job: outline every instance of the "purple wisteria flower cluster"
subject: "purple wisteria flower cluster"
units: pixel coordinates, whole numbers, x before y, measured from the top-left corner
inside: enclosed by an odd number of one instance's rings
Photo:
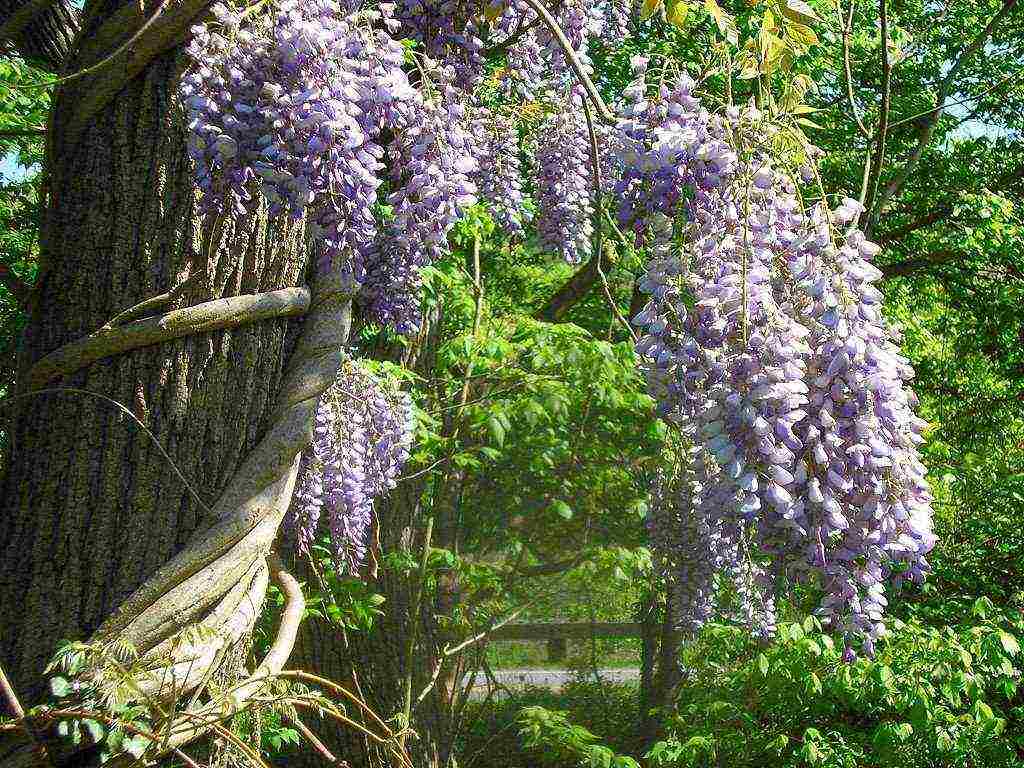
[[[484,44],[481,38],[485,21],[476,15],[465,0],[402,0],[396,11],[396,16],[402,23],[400,36],[419,42],[424,53],[433,60],[451,68],[454,74],[453,83],[467,92],[479,84],[483,77],[485,65],[483,53]]]
[[[321,270],[340,269],[354,286],[361,285],[369,315],[405,334],[418,327],[419,269],[445,251],[445,235],[466,206],[472,204],[474,189],[467,175],[476,167],[465,145],[464,93],[452,87],[453,68],[438,67],[423,74],[436,80],[431,88],[413,87],[403,67],[406,52],[396,38],[402,26],[391,3],[353,12],[333,0],[287,1],[244,19],[242,9],[222,3],[213,6],[213,22],[195,27],[188,51],[196,66],[183,78],[180,94],[190,117],[190,153],[195,162],[201,209],[214,214],[250,211],[262,194],[272,213],[308,218],[309,231],[322,247]],[[377,213],[378,191],[385,179],[391,180],[394,221],[385,225]],[[384,136],[393,137],[385,152]]]
[[[381,129],[417,95],[402,69],[404,50],[382,29],[373,30],[374,21],[394,29],[389,6],[350,15],[331,0],[284,1],[273,10],[247,18],[244,27],[242,9],[221,2],[212,7],[213,22],[195,27],[188,51],[196,66],[183,77],[180,93],[189,115],[190,153],[195,161],[201,209],[221,213],[229,204],[240,212],[249,211],[258,199],[253,193],[258,190],[269,205],[271,214],[286,212],[297,218],[308,214],[312,231],[323,245],[324,267],[347,268],[355,280],[361,279],[362,258],[377,232],[372,209],[381,180],[383,149],[377,142]]]
[[[470,129],[470,121],[460,93],[449,83],[453,72],[439,68],[431,73],[437,80],[433,88],[441,91],[441,97],[418,100],[389,145],[386,155],[391,171],[392,192],[387,199],[393,213],[367,260],[366,277],[361,296],[369,317],[407,335],[420,326],[420,269],[449,253],[448,234],[465,209],[476,202],[476,187],[471,178],[477,170],[475,139]]]
[[[567,103],[558,105],[557,109],[542,125],[536,137],[534,186],[536,190],[538,212],[535,221],[541,247],[564,258],[568,263],[577,264],[592,250],[594,207],[593,176],[588,129],[579,104],[579,96],[573,93]]]
[[[530,212],[526,209],[523,188],[523,172],[520,156],[517,130],[513,121],[507,116],[485,108],[478,108],[473,121],[473,129],[476,140],[476,151],[477,169],[473,176],[481,197],[493,215],[495,222],[508,234],[520,237],[524,235],[524,224],[530,220]]]
[[[884,632],[885,583],[920,582],[928,569],[926,555],[933,546],[931,498],[918,450],[925,424],[914,413],[915,397],[906,385],[914,371],[899,350],[897,335],[881,315],[881,294],[872,284],[882,273],[869,262],[880,250],[854,226],[862,207],[849,198],[833,211],[822,204],[801,206],[793,183],[757,145],[767,126],[756,109],[733,110],[718,118],[703,110],[687,76],[649,98],[640,62],[623,128],[633,144],[624,152],[619,219],[650,244],[651,256],[641,287],[652,299],[634,321],[644,332],[636,348],[661,415],[706,452],[710,463],[699,494],[716,496],[714,526],[725,539],[738,535],[769,561],[767,572],[733,554],[732,569],[749,583],[764,582],[771,594],[771,582],[816,580],[825,592],[817,613],[846,640],[850,656],[856,643],[869,655]],[[701,538],[678,546],[706,549]],[[701,621],[703,609],[683,621]]]
[[[546,91],[563,92],[573,83],[564,52],[551,30],[523,0],[492,0],[488,5],[487,16],[494,18],[492,33],[496,45],[507,44],[507,64],[503,71],[503,77],[508,93],[528,99],[540,98]],[[631,0],[601,0],[595,3],[584,0],[564,0],[548,8],[585,71],[593,71],[588,49],[591,40],[598,38],[611,45],[619,44],[629,33]]]
[[[409,455],[414,425],[412,402],[408,394],[391,389],[354,361],[345,361],[334,385],[323,394],[316,411],[312,444],[302,454],[298,478],[287,520],[299,552],[308,555],[325,525],[328,530],[335,563],[339,573],[355,574],[365,558],[374,502],[396,486],[401,469]]]

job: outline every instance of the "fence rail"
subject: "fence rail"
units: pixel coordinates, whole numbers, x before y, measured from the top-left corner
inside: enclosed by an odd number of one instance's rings
[[[488,636],[493,640],[541,640],[608,638],[641,638],[641,624],[636,622],[566,622],[564,623],[532,623],[510,624],[497,628]]]

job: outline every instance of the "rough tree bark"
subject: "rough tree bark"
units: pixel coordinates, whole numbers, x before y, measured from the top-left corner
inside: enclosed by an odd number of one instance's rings
[[[647,596],[638,611],[642,629],[641,683],[639,693],[639,711],[638,738],[641,749],[645,750],[651,746],[661,737],[665,712],[674,706],[673,695],[682,678],[678,660],[682,642],[681,634],[675,630],[671,618],[671,608],[669,604],[659,606],[653,598]]]
[[[96,330],[124,309],[198,275],[167,310],[217,298],[266,291],[302,283],[306,259],[300,226],[267,222],[261,215],[224,221],[213,232],[197,218],[182,118],[171,99],[183,59],[174,49],[153,59],[100,110],[73,142],[52,141],[47,158],[49,200],[41,235],[41,279],[34,293],[20,368],[23,373],[42,356]],[[52,393],[17,402],[9,427],[10,442],[0,481],[0,654],[22,698],[31,703],[43,694],[41,671],[60,639],[88,637],[135,588],[177,552],[203,523],[203,510],[181,484],[148,436],[114,407],[94,397]],[[213,503],[262,434],[300,322],[275,318],[231,329],[193,335],[97,361],[55,383],[99,393],[127,405],[154,434],[207,505]],[[72,106],[73,83],[55,101],[52,125],[60,128]],[[108,4],[88,18],[93,27],[120,10]]]

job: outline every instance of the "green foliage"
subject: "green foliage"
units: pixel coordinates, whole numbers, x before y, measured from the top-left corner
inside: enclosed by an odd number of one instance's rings
[[[711,626],[684,655],[684,666],[690,670],[678,692],[678,712],[667,721],[668,737],[654,746],[647,755],[652,766],[818,766],[822,768],[904,768],[977,765],[1024,766],[1019,750],[1024,746],[1024,702],[1019,689],[1024,662],[1024,620],[983,607],[974,623],[940,629],[915,622],[894,622],[889,639],[880,644],[876,658],[845,663],[830,637],[821,633],[815,620],[781,625],[777,642],[761,647],[732,627]]]
[[[518,716],[519,733],[526,747],[539,752],[539,760],[545,764],[590,766],[594,768],[639,768],[639,764],[629,756],[617,755],[609,748],[599,743],[599,738],[582,726],[570,723],[565,712],[552,711],[540,706],[522,708]]]
[[[41,128],[45,124],[50,92],[42,89],[12,91],[4,87],[5,83],[37,79],[44,74],[13,58],[5,58],[0,61],[0,146],[0,168],[7,166],[13,173],[0,171],[0,267],[9,269],[14,276],[27,284],[32,284],[36,276],[38,247],[39,163],[42,157],[43,142]],[[5,285],[0,282],[0,394],[8,389],[14,376],[17,340],[27,319],[18,302]]]
[[[538,688],[529,688],[517,692],[515,696],[482,702],[472,701],[468,704],[463,733],[457,746],[459,764],[464,768],[498,766],[505,768],[561,768],[573,765],[587,765],[592,754],[602,761],[607,757],[613,762],[598,765],[631,765],[625,755],[636,754],[637,687],[629,684],[602,684],[591,682],[573,682],[559,692]]]

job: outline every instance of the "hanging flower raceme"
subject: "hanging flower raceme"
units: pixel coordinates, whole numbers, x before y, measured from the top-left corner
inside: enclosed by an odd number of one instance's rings
[[[569,98],[559,103],[556,110],[541,127],[536,138],[535,163],[535,184],[538,201],[538,212],[535,221],[542,248],[559,255],[571,264],[579,263],[591,252],[593,245],[594,190],[589,133],[582,113],[578,95],[574,94]]]
[[[411,399],[404,393],[391,389],[357,363],[346,360],[334,385],[323,394],[316,410],[313,443],[302,455],[297,483],[287,521],[294,534],[297,551],[308,554],[324,527],[328,532],[338,572],[354,574],[364,561],[374,502],[396,486],[401,469],[409,455],[414,423]]]
[[[190,118],[190,151],[195,163],[202,209],[217,214],[229,206],[244,212],[256,202],[253,192],[260,191],[273,214],[285,212],[297,218],[308,213],[311,230],[321,243],[325,267],[346,268],[354,281],[362,278],[362,257],[377,232],[372,209],[381,180],[383,150],[376,138],[402,102],[417,97],[401,68],[405,52],[385,31],[395,26],[387,4],[377,10],[349,13],[332,0],[285,1],[273,10],[244,19],[240,9],[222,3],[213,7],[214,22],[194,28],[188,51],[196,66],[182,79],[181,94]]]
[[[481,38],[484,22],[473,5],[462,0],[401,0],[396,10],[396,17],[401,23],[400,35],[421,43],[423,53],[453,71],[453,84],[467,92],[471,91],[482,80],[484,72],[483,42]]]
[[[478,187],[481,199],[485,202],[499,227],[511,235],[520,236],[524,235],[524,223],[530,220],[530,215],[525,206],[518,137],[515,125],[508,117],[480,108],[473,119],[473,130],[476,140],[474,152],[478,167],[472,177]]]
[[[758,147],[756,138],[766,128],[757,110],[730,110],[723,119],[708,115],[692,95],[692,83],[686,77],[649,100],[639,79],[622,128],[630,140],[623,157],[620,220],[650,246],[651,257],[641,286],[652,298],[634,322],[645,330],[636,350],[661,414],[704,448],[712,462],[694,508],[713,496],[720,541],[734,540],[772,563],[767,572],[754,557],[721,559],[728,546],[717,550],[718,564],[763,597],[761,615],[751,623],[770,627],[774,622],[770,583],[779,575],[799,582],[812,578],[825,590],[819,612],[834,630],[869,653],[882,632],[886,582],[920,581],[928,568],[925,556],[934,544],[929,493],[917,449],[924,423],[913,414],[914,397],[904,383],[914,374],[880,312],[881,294],[872,284],[881,274],[869,261],[879,250],[852,226],[860,205],[848,200],[833,212],[819,205],[807,210],[800,205],[794,185]],[[678,539],[688,552],[706,535],[692,532]],[[697,607],[679,620],[692,625],[707,614]],[[673,230],[671,216],[682,212],[685,223]]]
[[[420,324],[419,294],[421,285],[420,270],[449,253],[448,234],[465,209],[476,202],[476,187],[471,178],[477,169],[475,144],[461,92],[451,85],[442,86],[453,77],[451,71],[439,70],[433,72],[442,85],[436,97],[419,100],[389,145],[387,154],[392,170],[393,191],[387,200],[394,214],[367,259],[367,272],[361,298],[369,317],[393,328],[400,333],[412,333]]]

